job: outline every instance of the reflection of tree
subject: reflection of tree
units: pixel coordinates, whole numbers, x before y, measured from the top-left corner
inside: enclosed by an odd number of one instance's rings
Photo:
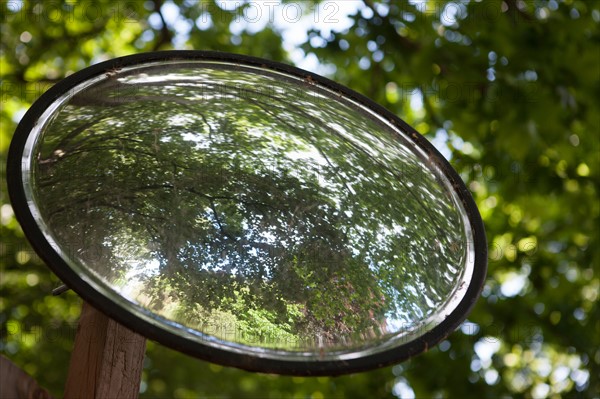
[[[277,336],[279,341],[291,337],[318,336],[327,342],[357,339],[390,331],[386,318],[414,323],[427,317],[450,295],[459,274],[464,248],[443,252],[463,236],[458,213],[431,172],[424,171],[417,157],[375,121],[326,97],[317,97],[312,85],[299,88],[254,74],[214,68],[203,71],[181,69],[156,82],[160,69],[149,69],[117,79],[112,75],[87,92],[73,97],[49,127],[39,151],[36,187],[42,213],[61,241],[71,243],[72,256],[81,260],[112,284],[126,286],[145,284],[131,292],[132,298],[185,325],[200,328],[212,318],[239,323],[247,332]],[[231,84],[216,86],[217,79],[225,79]]]

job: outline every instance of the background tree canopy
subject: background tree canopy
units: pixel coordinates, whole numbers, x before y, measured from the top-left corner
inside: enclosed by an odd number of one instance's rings
[[[141,397],[412,397],[488,398],[509,397],[594,397],[600,390],[600,261],[598,220],[600,104],[600,4],[595,1],[370,1],[320,2],[170,1],[122,2],[11,1],[0,3],[2,43],[0,58],[1,91],[0,152],[4,169],[10,138],[20,118],[35,99],[57,81],[89,65],[116,56],[161,49],[214,50],[248,54],[294,64],[318,72],[370,97],[413,125],[444,153],[471,189],[484,219],[489,245],[489,274],[480,302],[463,326],[434,349],[403,364],[370,372],[334,378],[304,378],[254,374],[202,362],[149,342],[141,389]],[[2,352],[59,397],[62,392],[81,301],[72,291],[55,298],[49,292],[60,283],[30,249],[8,203],[3,169],[1,199],[1,341]]]

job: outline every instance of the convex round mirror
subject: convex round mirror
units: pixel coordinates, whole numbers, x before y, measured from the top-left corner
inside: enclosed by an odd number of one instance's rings
[[[74,74],[55,85],[32,106],[19,125],[10,148],[8,178],[10,194],[19,222],[37,252],[65,283],[93,305],[126,326],[165,345],[209,361],[255,371],[302,375],[331,375],[354,372],[400,362],[435,345],[458,327],[476,302],[486,271],[486,244],[481,219],[468,190],[453,169],[431,144],[396,116],[361,95],[320,76],[271,61],[225,53],[178,51],[134,55],[100,63]]]

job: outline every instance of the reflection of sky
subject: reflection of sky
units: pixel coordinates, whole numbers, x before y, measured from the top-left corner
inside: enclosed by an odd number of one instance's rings
[[[115,286],[123,296],[131,299],[135,298],[143,287],[144,282],[150,277],[157,276],[160,272],[160,262],[152,254],[141,247],[135,247],[134,249],[127,239],[127,232],[123,232],[122,237],[113,241],[106,239],[102,245],[111,248],[115,259],[119,264],[112,267],[116,269],[126,271],[121,278],[121,284],[115,284]]]
[[[159,275],[160,269],[160,262],[156,259],[150,259],[146,261],[142,261],[132,260],[123,265],[127,272],[124,277],[125,283],[120,289],[120,293],[124,296],[132,300],[138,293],[137,291],[143,288],[143,285],[148,278]]]

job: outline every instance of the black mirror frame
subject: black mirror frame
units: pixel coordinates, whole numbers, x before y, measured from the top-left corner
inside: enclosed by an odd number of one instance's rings
[[[184,50],[143,53],[112,59],[86,68],[67,77],[48,90],[31,106],[17,127],[10,146],[7,164],[7,181],[10,198],[15,214],[27,238],[37,253],[59,278],[84,299],[113,319],[139,333],[171,348],[207,361],[252,371],[288,375],[308,376],[337,375],[365,371],[401,362],[427,350],[443,340],[463,322],[474,306],[482,290],[487,270],[487,245],[483,222],[471,194],[460,177],[442,155],[418,132],[391,112],[362,95],[321,76],[285,64],[248,56],[217,52]],[[321,361],[290,361],[259,357],[221,349],[179,336],[146,321],[130,312],[126,308],[99,294],[89,284],[70,268],[45,238],[28,207],[22,177],[22,160],[25,144],[39,118],[54,101],[84,81],[96,76],[141,63],[177,60],[225,61],[250,66],[270,69],[313,81],[317,84],[339,93],[376,113],[407,134],[416,146],[432,157],[436,164],[452,185],[466,212],[473,233],[474,263],[473,275],[464,297],[455,309],[439,324],[418,338],[388,350],[363,357],[347,360]]]

